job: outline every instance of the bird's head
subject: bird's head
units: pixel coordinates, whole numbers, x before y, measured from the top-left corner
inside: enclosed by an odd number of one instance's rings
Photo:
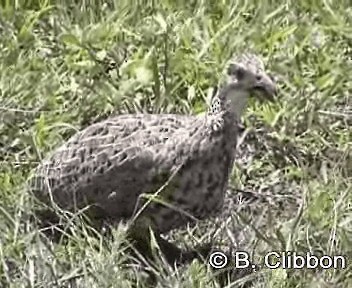
[[[263,61],[256,55],[247,53],[233,58],[230,60],[226,68],[227,82],[230,83],[239,83],[243,89],[247,89],[251,95],[257,96],[260,100],[268,100],[273,101],[276,93],[276,85],[273,79],[265,70]]]
[[[225,83],[223,83],[222,88],[219,92],[218,96],[227,107],[230,107],[239,118],[241,116],[246,105],[248,97],[252,95],[260,100],[267,100],[272,101],[275,99],[276,91],[276,86],[275,82],[269,74],[265,70],[262,60],[257,55],[247,53],[232,58],[228,63],[225,70]]]

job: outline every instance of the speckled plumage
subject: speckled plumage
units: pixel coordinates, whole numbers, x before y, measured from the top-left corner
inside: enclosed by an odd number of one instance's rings
[[[147,219],[156,231],[163,233],[182,226],[197,219],[203,219],[215,214],[221,209],[229,177],[233,164],[238,131],[239,118],[245,104],[237,102],[246,99],[249,93],[256,87],[264,89],[266,95],[271,96],[275,90],[274,84],[264,71],[262,62],[252,55],[246,55],[231,62],[226,71],[228,78],[226,83],[222,85],[212,102],[209,112],[203,116],[179,115],[164,114],[160,115],[145,114],[119,115],[92,125],[77,133],[47,158],[43,162],[36,170],[35,176],[31,180],[31,191],[42,201],[50,204],[50,197],[59,207],[72,211],[91,205],[90,211],[93,218],[107,219],[117,222],[121,220],[133,218],[146,201],[141,195],[145,194],[152,195],[158,191],[158,201],[150,201],[136,219]]]

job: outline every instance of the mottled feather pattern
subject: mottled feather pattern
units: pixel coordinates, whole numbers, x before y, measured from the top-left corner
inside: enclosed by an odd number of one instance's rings
[[[217,213],[222,205],[233,163],[237,140],[239,115],[235,111],[236,101],[246,98],[256,79],[251,71],[259,67],[249,69],[245,85],[233,78],[227,85],[221,86],[214,99],[207,115],[201,116],[162,114],[162,115],[149,114],[119,115],[92,125],[74,135],[43,162],[37,169],[31,184],[32,192],[45,203],[50,204],[50,194],[56,204],[62,208],[73,211],[91,205],[90,214],[97,218],[110,219],[114,222],[133,217],[134,213],[143,206],[146,200],[141,199],[141,195],[159,193],[158,197],[166,203],[150,202],[140,216],[149,221],[158,232],[165,232]]]
[[[195,162],[202,155],[205,164],[209,167],[214,164],[214,160],[222,161],[223,152],[218,148],[226,143],[220,143],[218,137],[210,138],[204,138],[204,121],[198,116],[168,115],[124,115],[113,118],[91,126],[75,135],[54,153],[37,171],[37,177],[48,177],[54,200],[59,206],[71,209],[79,203],[78,208],[82,208],[89,203],[98,203],[110,217],[130,217],[135,207],[121,207],[119,203],[127,195],[119,195],[116,191],[123,191],[130,190],[131,202],[135,202],[139,195],[146,192],[152,193],[162,186],[172,172],[182,168],[184,172],[173,183],[179,181],[180,189],[187,188],[187,182],[192,182],[195,169],[204,174],[204,165]],[[200,192],[193,188],[190,197],[207,200],[199,194],[208,189],[197,179],[196,186],[203,187]],[[212,160],[214,151],[221,151],[218,159]],[[42,184],[37,193],[49,193]],[[167,176],[155,183],[155,177],[160,174]],[[216,175],[212,178],[217,184],[216,178],[220,180],[222,175]],[[152,203],[146,212],[156,210]],[[136,125],[144,128],[135,130]],[[114,197],[108,196],[115,191]],[[186,207],[179,207],[182,209],[191,210]],[[43,184],[42,179],[38,179],[39,183]],[[43,200],[48,198],[43,194]],[[74,193],[75,199],[71,198]]]

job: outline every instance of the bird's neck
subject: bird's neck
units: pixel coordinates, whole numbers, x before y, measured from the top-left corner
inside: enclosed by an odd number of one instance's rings
[[[233,83],[220,88],[217,94],[212,101],[211,114],[215,115],[217,114],[222,117],[225,123],[230,122],[231,126],[235,122],[240,121],[241,116],[243,113],[248,101],[249,94],[247,90],[243,88],[240,83]]]

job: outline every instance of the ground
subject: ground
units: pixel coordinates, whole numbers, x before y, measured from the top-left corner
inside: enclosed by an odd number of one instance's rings
[[[102,245],[102,238],[92,237],[87,226],[74,226],[73,233],[66,245],[47,243],[26,217],[32,210],[32,202],[24,191],[24,184],[31,171],[41,159],[76,131],[111,114],[129,111],[200,113],[206,110],[207,90],[217,83],[224,64],[233,53],[248,50],[262,55],[272,74],[276,77],[279,89],[277,103],[262,105],[251,101],[243,121],[249,132],[240,148],[223,214],[195,227],[165,235],[185,247],[198,245],[212,238],[223,251],[238,250],[251,252],[255,262],[260,262],[268,251],[295,251],[302,253],[309,251],[317,255],[352,255],[352,159],[351,154],[352,132],[352,37],[352,8],[348,0],[334,1],[235,1],[227,0],[210,3],[203,1],[108,1],[42,1],[1,1],[0,24],[0,231],[0,279],[2,287],[145,287],[147,277],[136,268],[120,265],[129,254],[124,253],[125,245],[123,229],[115,229],[109,248]],[[344,269],[263,269],[227,286],[245,283],[254,287],[352,287],[352,265]],[[218,287],[210,268],[195,261],[191,264],[174,271],[159,262],[156,287]]]

